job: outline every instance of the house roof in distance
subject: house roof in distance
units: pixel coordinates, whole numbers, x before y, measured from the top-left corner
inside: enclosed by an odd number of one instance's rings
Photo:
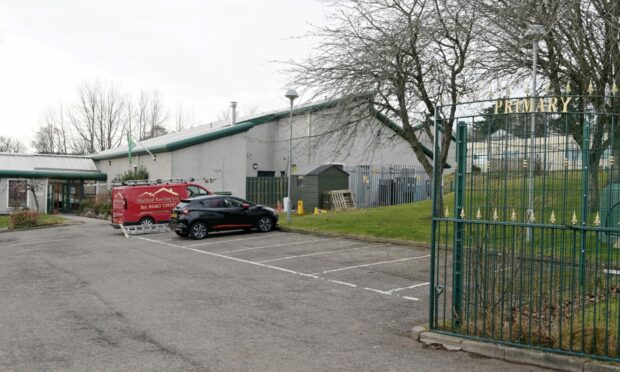
[[[10,153],[0,153],[0,177],[13,177],[38,178],[49,177],[86,179],[99,180],[106,180],[107,176],[99,171],[91,158],[86,156],[64,155],[32,154]]]

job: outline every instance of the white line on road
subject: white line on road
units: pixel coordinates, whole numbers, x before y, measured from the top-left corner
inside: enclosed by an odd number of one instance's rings
[[[354,284],[346,282],[330,279],[313,274],[307,274],[284,268],[265,264],[264,263],[256,262],[234,257],[224,255],[219,253],[204,251],[187,246],[183,246],[147,238],[136,236],[135,238],[154,243],[156,243],[172,247],[186,250],[215,257],[226,259],[234,261],[258,266],[292,274],[309,278],[321,280],[325,280],[331,283],[347,286],[353,288],[358,288],[358,286]],[[369,288],[363,288],[366,290],[408,300],[418,301],[419,299],[412,297],[408,297]],[[419,259],[423,257],[415,257]]]
[[[364,290],[373,291],[371,292],[379,293],[385,295],[391,295],[391,293],[384,291],[376,289],[366,287]]]
[[[187,247],[191,247],[208,245],[224,243],[233,242],[243,241],[248,240],[252,240],[268,238],[273,238],[274,236],[270,234],[260,237],[253,236],[251,237],[235,239],[226,240],[212,241],[204,243],[200,243],[188,245]],[[279,234],[276,236],[280,236]]]
[[[406,261],[424,258],[430,257],[430,255],[426,255],[422,256],[412,257],[400,259],[388,261],[384,261],[366,264],[346,267],[340,268],[339,269],[327,270],[320,273],[324,274],[334,272],[336,272],[353,269],[361,268],[378,265],[393,263]],[[313,273],[316,274],[320,274],[318,273]]]
[[[426,282],[417,284],[407,287],[406,287],[394,289],[387,291],[389,293],[393,293],[399,291],[416,288],[419,287],[425,286],[430,284],[430,282]]]
[[[421,299],[415,297],[403,296],[400,297],[407,300],[418,301]]]
[[[328,279],[328,281],[333,283],[340,284],[354,288],[357,288],[357,285],[350,283],[336,280]]]
[[[272,245],[255,247],[251,247],[240,249],[226,251],[220,252],[218,253],[227,253],[225,254],[231,253],[247,251],[254,250],[270,248],[277,247],[292,245],[295,245],[314,242],[325,241],[325,239],[317,239],[315,240],[309,240],[298,242],[284,243]]]
[[[317,252],[308,254],[287,256],[279,258],[261,261],[258,262],[263,263],[279,261],[284,260],[294,259],[313,256],[327,254],[331,253],[335,253],[351,251],[365,249],[384,246],[388,244],[379,244],[375,245],[359,247],[344,249],[328,251]]]

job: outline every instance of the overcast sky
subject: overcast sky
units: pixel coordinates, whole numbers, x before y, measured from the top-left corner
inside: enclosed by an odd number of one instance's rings
[[[133,92],[158,90],[172,116],[180,102],[191,110],[196,120],[202,123],[213,122],[235,99],[240,113],[255,105],[263,112],[287,106],[285,78],[278,71],[283,67],[270,61],[302,58],[312,51],[309,41],[296,38],[310,29],[310,24],[324,23],[324,7],[316,0],[98,0],[56,0],[52,1],[0,0],[0,135],[17,137],[28,146],[44,112],[61,101],[68,103],[75,99],[75,86],[86,80],[101,79],[117,83],[124,92]]]

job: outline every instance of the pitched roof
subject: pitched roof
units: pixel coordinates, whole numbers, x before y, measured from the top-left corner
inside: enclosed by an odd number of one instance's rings
[[[0,153],[0,176],[7,177],[20,177],[35,178],[48,177],[71,178],[104,180],[108,177],[99,171],[91,158],[84,156],[60,155],[26,154],[10,153]]]
[[[153,153],[172,151],[248,131],[255,126],[283,118],[287,117],[290,113],[290,109],[282,109],[258,114],[240,118],[235,125],[227,125],[227,121],[221,121],[209,124],[202,125],[147,140],[141,141],[141,144]],[[327,109],[336,106],[345,99],[340,98],[313,103],[303,104],[293,108],[293,115],[297,115]],[[126,157],[128,153],[128,145],[123,145],[115,148],[107,150],[91,155],[92,159],[99,160]],[[132,155],[140,155],[145,154],[148,152],[143,148],[139,146],[132,151]]]
[[[306,174],[310,176],[315,175],[319,175],[323,173],[329,169],[334,168],[347,175],[349,175],[349,173],[343,170],[341,165],[333,164],[325,164],[327,165],[322,165],[311,171],[312,172],[310,172]]]

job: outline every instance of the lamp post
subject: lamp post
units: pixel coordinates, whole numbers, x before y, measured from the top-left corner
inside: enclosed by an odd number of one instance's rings
[[[287,223],[290,224],[291,214],[291,203],[292,205],[291,196],[291,185],[292,157],[292,126],[293,106],[293,102],[298,96],[297,92],[293,89],[288,89],[285,95],[290,101],[289,126],[290,130],[289,145],[288,168],[288,195],[287,218]]]
[[[533,201],[534,197],[534,183],[535,161],[535,138],[536,116],[535,110],[538,98],[537,89],[537,69],[538,43],[545,33],[545,29],[543,25],[533,24],[527,30],[525,36],[527,39],[532,41],[533,60],[532,69],[532,90],[530,139],[529,164],[529,181],[528,204],[528,222],[533,222],[534,205]],[[526,241],[530,242],[532,239],[532,229],[530,226],[527,230]]]

